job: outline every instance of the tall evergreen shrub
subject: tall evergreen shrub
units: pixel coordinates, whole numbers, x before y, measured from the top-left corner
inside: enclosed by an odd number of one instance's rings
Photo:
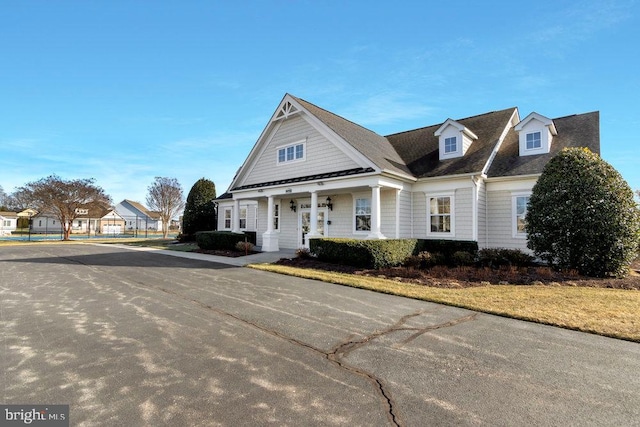
[[[533,189],[526,217],[527,245],[538,256],[553,266],[564,269],[575,269],[582,274],[599,277],[627,275],[630,265],[636,255],[640,230],[640,215],[630,187],[613,167],[586,148],[565,149],[549,161]]]

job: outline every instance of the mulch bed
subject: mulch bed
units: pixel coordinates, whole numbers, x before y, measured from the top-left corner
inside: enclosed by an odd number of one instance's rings
[[[581,276],[574,272],[559,272],[546,267],[529,267],[525,268],[507,267],[498,269],[467,267],[456,267],[452,268],[437,266],[426,270],[402,267],[398,267],[376,270],[366,269],[318,261],[317,259],[300,257],[288,259],[283,258],[274,264],[282,265],[375,277],[387,278],[421,285],[445,288],[464,288],[494,284],[511,284],[534,285],[563,286],[577,286],[607,288],[640,290],[640,259],[631,266],[634,272],[625,278],[593,278]]]

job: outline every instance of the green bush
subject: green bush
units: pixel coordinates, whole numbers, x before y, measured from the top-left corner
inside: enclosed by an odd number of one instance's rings
[[[524,267],[529,266],[534,262],[534,257],[518,249],[494,248],[485,248],[478,251],[478,264],[484,267],[497,268],[503,266],[511,266]]]
[[[528,236],[528,246],[536,255],[556,268],[577,270],[581,274],[598,277],[613,276],[625,276],[636,254],[640,229],[640,215],[631,189],[618,172],[598,156],[587,149],[565,149],[549,161],[533,189],[526,216],[526,229]]]
[[[365,268],[383,268],[400,265],[410,256],[416,251],[418,241],[415,239],[394,239],[372,240],[363,240],[339,238],[310,239],[310,250],[319,260]]]
[[[433,253],[424,251],[417,254],[418,255],[413,255],[406,258],[403,264],[404,266],[409,267],[423,269],[427,269],[437,265],[444,265],[446,262],[446,257],[441,253],[437,252]]]
[[[475,264],[475,256],[467,251],[457,251],[452,254],[451,262],[456,266],[469,266]]]
[[[196,241],[200,249],[207,250],[235,250],[236,244],[239,242],[244,242],[246,238],[245,234],[241,233],[234,233],[226,231],[201,231],[196,233]]]
[[[456,252],[466,252],[475,257],[478,251],[478,243],[475,241],[440,240],[424,239],[420,239],[418,245],[418,252],[440,253],[446,258],[448,263],[452,264],[453,257]]]

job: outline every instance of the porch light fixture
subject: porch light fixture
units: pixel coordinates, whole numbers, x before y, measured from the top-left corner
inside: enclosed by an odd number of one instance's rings
[[[326,205],[328,208],[328,209],[332,211],[333,209],[332,199],[328,196],[326,199]]]
[[[292,199],[290,202],[290,207],[291,211],[296,212],[297,210],[296,202]]]

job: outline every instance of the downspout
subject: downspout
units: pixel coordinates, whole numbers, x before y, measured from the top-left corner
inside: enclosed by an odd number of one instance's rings
[[[478,184],[475,178],[475,175],[471,175],[471,180],[473,185],[472,190],[472,240],[478,242],[478,187],[477,189]]]

